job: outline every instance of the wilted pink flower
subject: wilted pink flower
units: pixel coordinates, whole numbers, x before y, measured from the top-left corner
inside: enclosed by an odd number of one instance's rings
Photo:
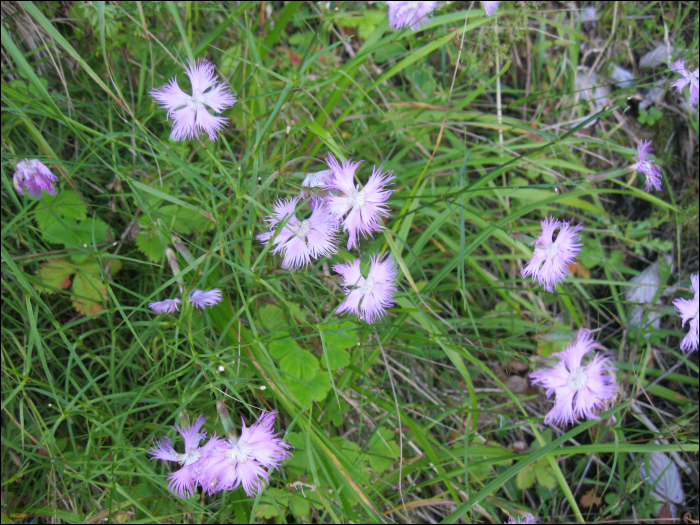
[[[57,194],[52,182],[59,180],[43,163],[36,159],[20,161],[16,165],[17,170],[13,176],[13,180],[14,186],[18,193],[23,194],[23,189],[29,196],[36,197],[41,197],[41,190],[44,190],[53,195]]]
[[[308,219],[299,220],[294,213],[299,200],[297,197],[289,200],[278,200],[273,206],[273,215],[266,217],[270,231],[256,236],[263,244],[267,244],[274,237],[273,243],[274,247],[273,254],[284,252],[282,268],[287,269],[295,269],[308,264],[312,258],[316,259],[337,252],[336,239],[337,228],[330,214],[328,209],[322,201],[317,203]],[[275,235],[277,225],[289,217],[282,230]]]
[[[217,446],[216,452],[207,457],[203,462],[200,472],[199,481],[205,491],[210,494],[223,490],[232,490],[241,485],[249,497],[255,496],[257,492],[265,487],[269,479],[269,471],[278,468],[280,463],[290,456],[288,449],[293,448],[287,442],[277,436],[272,428],[278,412],[274,411],[262,415],[258,421],[250,427],[246,427],[244,421],[240,438],[229,439],[223,446]]]
[[[344,231],[349,233],[348,250],[359,243],[358,233],[362,233],[364,237],[371,236],[372,232],[380,231],[385,227],[379,222],[380,217],[388,217],[388,207],[386,203],[392,191],[385,186],[395,178],[392,172],[382,172],[382,166],[378,169],[374,167],[373,172],[364,188],[360,189],[354,182],[355,171],[362,162],[354,162],[343,160],[339,163],[333,155],[329,153],[327,162],[333,173],[333,178],[328,188],[341,194],[327,197],[330,212],[336,220],[342,221]]]
[[[597,346],[592,335],[588,330],[579,329],[577,340],[560,352],[553,353],[551,357],[559,357],[560,361],[552,369],[538,370],[530,374],[531,382],[545,387],[547,398],[555,393],[555,405],[545,417],[545,424],[553,423],[558,425],[577,422],[579,418],[599,419],[597,412],[602,409],[606,401],[613,399],[618,390],[613,368],[609,363],[609,359],[596,352],[595,356],[585,365],[581,364],[583,356]]]
[[[582,223],[572,228],[569,222],[560,221],[548,217],[541,222],[542,234],[529,245],[536,245],[532,258],[521,272],[524,277],[532,275],[533,283],[536,279],[546,290],[551,292],[555,290],[558,283],[563,282],[569,274],[568,265],[573,262],[578,255],[583,244],[575,242],[580,238],[578,233],[583,227]],[[557,227],[561,228],[555,242],[552,238]]]
[[[199,432],[206,419],[202,414],[194,423],[183,427],[175,426],[178,433],[185,439],[185,453],[178,453],[173,449],[171,440],[167,436],[156,442],[155,446],[147,452],[153,456],[150,460],[155,459],[178,462],[183,467],[168,476],[169,481],[168,488],[172,493],[180,497],[192,496],[197,485],[198,464],[199,460],[206,457],[215,450],[218,445],[224,443],[221,439],[213,436],[206,445],[200,448],[199,444],[206,436],[206,431]]]
[[[370,256],[371,264],[367,278],[363,277],[360,268],[360,258],[346,264],[338,264],[333,266],[333,270],[342,276],[344,291],[347,297],[337,310],[337,315],[349,311],[371,324],[386,314],[386,308],[394,304],[394,295],[397,289],[396,282],[397,270],[396,265],[391,255],[387,255],[383,260],[379,261],[379,255]]]
[[[683,88],[687,85],[690,84],[689,96],[688,101],[690,105],[697,105],[700,99],[699,92],[699,85],[700,67],[691,73],[690,71],[686,69],[684,60],[681,59],[674,62],[669,68],[671,70],[683,76],[671,83],[671,86],[677,89],[678,93],[682,93]]]
[[[162,301],[150,303],[149,306],[154,311],[159,314],[166,313],[173,313],[180,310],[178,306],[182,301],[178,298],[175,299],[166,299]]]
[[[489,17],[493,15],[499,7],[501,1],[482,1],[483,7],[487,16]]]
[[[190,80],[192,88],[192,96],[181,90],[175,78],[159,88],[151,90],[150,94],[162,107],[168,109],[168,117],[172,118],[174,122],[170,138],[176,141],[192,138],[204,132],[208,134],[211,141],[216,141],[218,132],[226,125],[226,118],[215,116],[208,112],[207,107],[218,113],[232,106],[238,99],[222,84],[218,83],[218,77],[215,73],[213,63],[203,59],[193,64],[189,61],[186,73]]]
[[[389,8],[389,19],[390,27],[394,29],[399,29],[405,27],[409,27],[413,30],[417,30],[428,23],[429,19],[428,15],[435,9],[438,3],[437,1],[386,1]]]
[[[637,172],[645,174],[646,182],[645,191],[649,192],[652,187],[658,191],[662,189],[661,181],[662,175],[660,167],[656,164],[652,154],[653,148],[651,145],[651,140],[646,141],[642,140],[638,147],[638,162],[633,166]]]
[[[221,290],[216,288],[205,292],[198,289],[192,289],[189,294],[189,301],[196,307],[203,309],[207,306],[213,306],[222,301],[222,294]]]
[[[690,321],[689,330],[687,334],[683,339],[681,343],[681,349],[687,351],[697,351],[699,343],[699,327],[700,291],[699,274],[692,274],[691,277],[692,284],[695,291],[694,298],[690,300],[680,298],[672,301],[677,310],[679,316],[682,320],[682,326],[685,326],[686,322]]]

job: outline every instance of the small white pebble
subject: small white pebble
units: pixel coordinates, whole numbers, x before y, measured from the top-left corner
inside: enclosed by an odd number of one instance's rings
[[[49,402],[48,407],[52,407],[52,404],[50,403]]]
[[[224,366],[220,365],[218,368],[219,372],[223,372],[224,370]]]
[[[266,386],[264,385],[260,386],[259,389],[263,391],[266,390]]]
[[[116,241],[114,243],[113,241],[113,246],[115,246],[119,243]]]
[[[87,244],[84,244],[83,247],[86,248],[88,247]]]

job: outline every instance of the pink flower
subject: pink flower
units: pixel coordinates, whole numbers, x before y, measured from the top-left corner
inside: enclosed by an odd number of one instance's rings
[[[700,99],[699,92],[699,84],[700,68],[691,73],[690,71],[686,69],[684,60],[681,59],[674,62],[668,69],[683,76],[671,83],[671,86],[677,89],[678,93],[682,93],[683,88],[687,85],[690,84],[689,96],[688,101],[690,105],[697,105]]]
[[[282,268],[287,269],[295,269],[308,264],[312,258],[316,259],[322,256],[326,257],[337,252],[336,239],[337,228],[330,214],[328,209],[322,201],[317,202],[308,219],[299,220],[294,213],[300,198],[295,198],[287,200],[278,200],[273,206],[273,215],[266,217],[270,231],[256,236],[265,245],[273,238],[273,254],[284,252]],[[287,222],[277,234],[276,227],[287,218]]]
[[[651,140],[646,141],[642,140],[638,147],[638,162],[633,166],[637,172],[645,174],[646,182],[645,191],[649,192],[652,187],[658,191],[662,189],[661,181],[662,175],[660,167],[655,162],[652,154],[653,148],[651,145]]]
[[[573,342],[561,352],[553,353],[551,357],[559,357],[560,361],[552,369],[538,370],[530,374],[531,382],[545,387],[547,398],[555,393],[555,405],[545,417],[544,422],[558,425],[578,422],[579,418],[599,419],[596,412],[604,407],[605,402],[614,398],[618,390],[613,367],[609,365],[609,358],[603,357],[598,353],[585,365],[581,364],[583,356],[597,346],[591,333],[582,328],[578,333],[577,341]]]
[[[578,233],[583,227],[582,223],[572,228],[569,222],[564,222],[547,217],[545,220],[541,221],[542,233],[536,240],[531,243],[536,245],[533,256],[521,273],[525,277],[532,275],[533,283],[536,279],[546,290],[551,292],[555,290],[558,283],[563,282],[569,274],[568,265],[573,262],[578,255],[583,244],[575,242],[580,239]],[[556,241],[552,238],[557,227],[560,228]]]
[[[344,291],[347,297],[337,310],[336,314],[341,314],[347,311],[354,313],[360,318],[371,324],[386,314],[386,308],[394,304],[394,295],[397,289],[396,283],[397,267],[391,255],[387,255],[383,260],[379,261],[379,255],[370,256],[371,265],[367,278],[362,276],[360,268],[360,258],[346,264],[338,264],[333,266],[333,270],[342,276]]]
[[[53,195],[57,194],[52,182],[59,180],[43,163],[36,159],[20,161],[16,165],[17,170],[13,176],[13,182],[15,188],[19,194],[23,194],[23,189],[29,196],[36,197],[40,197],[42,189]]]
[[[206,431],[199,432],[206,419],[202,414],[194,423],[182,428],[176,425],[175,429],[185,440],[185,453],[177,453],[173,448],[171,439],[165,436],[147,452],[153,456],[150,460],[157,459],[181,463],[182,468],[168,476],[169,481],[168,488],[175,495],[182,497],[193,496],[197,483],[198,461],[209,454],[224,441],[214,435],[204,447],[199,446],[201,440],[206,438]]]
[[[159,314],[166,313],[173,313],[180,310],[178,306],[182,301],[178,298],[175,299],[166,299],[162,301],[150,303],[149,306],[154,311]]]
[[[386,1],[389,8],[389,17],[390,27],[394,29],[400,29],[404,27],[409,27],[414,31],[419,29],[428,23],[429,19],[428,15],[435,9],[438,3],[437,1]]]
[[[250,427],[246,427],[244,421],[240,437],[228,440],[223,446],[218,446],[216,452],[207,457],[200,469],[199,481],[205,491],[210,494],[223,490],[232,490],[241,485],[249,497],[253,497],[267,485],[269,478],[269,471],[278,468],[280,463],[290,456],[288,449],[293,448],[287,442],[277,436],[272,428],[278,412],[274,411],[262,415],[258,421]]]
[[[687,334],[681,342],[681,349],[687,351],[697,351],[699,342],[699,327],[700,291],[699,274],[692,274],[691,277],[692,284],[695,291],[694,298],[690,300],[680,298],[672,301],[677,310],[679,316],[682,320],[682,326],[685,326],[686,322],[690,321],[689,330]]]
[[[312,204],[315,206],[320,197],[325,197],[327,193],[326,188],[332,182],[333,174],[332,170],[328,169],[313,173],[307,173],[301,185],[306,188],[320,188],[320,191],[316,191],[315,198],[313,193],[301,190],[298,198],[303,199],[312,198]]]
[[[221,290],[216,288],[205,292],[198,289],[192,289],[189,294],[189,301],[196,307],[203,309],[207,306],[213,306],[222,301],[222,294]]]
[[[159,88],[151,90],[150,94],[162,107],[168,109],[168,117],[174,121],[170,138],[176,141],[190,139],[204,132],[208,134],[211,141],[216,141],[218,132],[226,125],[227,119],[213,115],[207,110],[207,106],[217,113],[232,106],[238,100],[224,85],[218,83],[218,77],[211,62],[202,59],[194,64],[188,62],[186,73],[190,80],[192,88],[192,96],[181,90],[175,78]]]
[[[496,11],[499,7],[501,1],[484,1],[482,2],[486,15],[490,18]]]
[[[333,178],[328,188],[341,194],[327,197],[330,212],[337,221],[342,221],[344,231],[349,233],[348,250],[359,243],[358,233],[362,233],[364,237],[371,236],[371,233],[380,231],[385,227],[380,222],[380,217],[388,217],[388,206],[385,204],[391,194],[391,190],[385,187],[389,182],[395,178],[391,172],[382,173],[382,168],[373,168],[373,172],[364,188],[360,189],[354,183],[355,171],[361,162],[354,162],[343,160],[339,163],[333,155],[329,153],[327,162],[333,173]]]

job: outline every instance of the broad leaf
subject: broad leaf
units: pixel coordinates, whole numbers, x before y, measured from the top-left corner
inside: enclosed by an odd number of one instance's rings
[[[136,244],[139,250],[151,261],[156,262],[160,262],[165,254],[165,248],[158,235],[155,231],[148,229],[142,230],[136,235]]]
[[[368,450],[370,466],[379,474],[390,468],[395,462],[399,455],[400,450],[397,444],[393,441],[394,433],[390,430],[382,427],[378,429],[377,433],[373,436],[370,442]]]
[[[312,400],[319,402],[325,400],[327,393],[331,387],[327,373],[323,372],[317,372],[315,376],[310,381],[301,381],[288,376],[284,376],[285,381],[301,405],[304,406]]]
[[[41,265],[37,275],[45,286],[36,285],[35,288],[39,291],[50,293],[55,293],[57,289],[66,289],[70,284],[70,276],[76,271],[76,267],[70,260],[63,258],[51,259]]]
[[[278,330],[287,326],[283,310],[282,309],[274,305],[267,304],[258,310],[258,316],[265,330],[271,332]]]
[[[79,197],[73,190],[64,190],[54,196],[44,193],[42,197],[41,204],[37,207],[35,218],[40,229],[43,231],[52,223],[56,221],[57,217],[64,218],[71,218],[80,221],[85,220],[87,209]]]

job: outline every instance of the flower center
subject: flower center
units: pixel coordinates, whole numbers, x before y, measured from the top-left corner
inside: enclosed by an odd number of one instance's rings
[[[240,444],[237,444],[232,447],[229,458],[231,462],[235,464],[244,463],[252,458],[251,452],[248,447],[244,446],[240,446]]]
[[[361,277],[357,284],[358,288],[364,296],[372,292],[375,286],[374,279],[370,277],[367,278]]]
[[[179,454],[178,458],[181,465],[186,466],[196,462],[201,458],[201,455],[198,448],[196,449],[187,449],[184,454]]]
[[[559,248],[556,242],[550,244],[545,250],[548,259],[552,259],[559,254]]]
[[[205,99],[203,94],[196,90],[189,98],[189,102],[188,104],[189,108],[193,110],[197,110],[204,107],[204,101]]]
[[[355,188],[348,196],[349,199],[353,208],[356,208],[364,206],[366,202],[366,194],[363,190],[359,191]]]
[[[310,233],[311,229],[310,220],[305,220],[297,223],[291,228],[294,234],[302,240]]]
[[[587,375],[582,368],[576,368],[571,374],[569,378],[568,383],[576,392],[583,390],[586,386],[587,380]]]

